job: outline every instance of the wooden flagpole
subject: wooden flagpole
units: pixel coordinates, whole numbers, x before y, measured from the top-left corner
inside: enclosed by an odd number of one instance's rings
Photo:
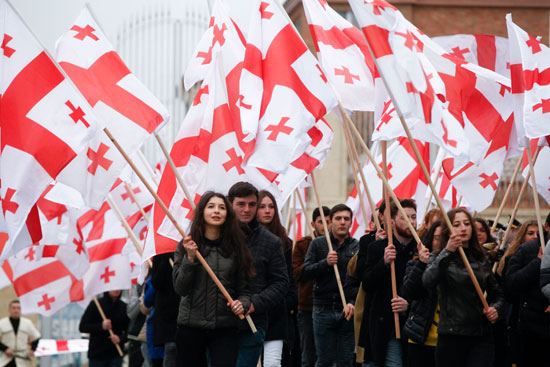
[[[427,203],[425,209],[421,223],[424,223],[426,217],[430,207],[433,194],[431,190],[430,191],[428,197]],[[436,175],[434,181],[434,185],[437,185],[442,167],[442,160],[438,165],[434,171],[435,171]]]
[[[462,201],[463,197],[462,195],[459,195],[456,206],[456,208],[459,208]]]
[[[534,169],[534,164],[530,144],[528,144],[527,149],[527,154],[529,162],[529,170],[530,174],[533,198],[534,200],[537,219],[539,234],[539,238],[541,246],[544,252],[545,247],[544,234],[541,219],[541,215],[540,206],[536,183],[536,179]]]
[[[307,224],[308,231],[308,235],[311,235],[313,238],[313,228],[311,227],[311,223],[308,221],[306,208],[303,200],[298,189],[294,189],[297,194],[299,201],[303,214],[305,221]]]
[[[368,224],[369,220],[363,197],[361,188],[358,177],[358,170],[361,170],[361,167],[357,168],[358,162],[355,161],[351,148],[351,136],[349,133],[348,129],[344,128],[345,135],[346,145],[348,156],[351,166],[357,194],[359,198],[361,210],[365,227],[368,228]],[[376,216],[373,210],[373,217]]]
[[[178,223],[175,218],[168,209],[164,203],[139,170],[134,163],[111,133],[108,128],[104,128],[104,131],[109,138],[125,159],[155,199],[160,208],[164,211],[166,215],[183,238],[187,237],[185,232]],[[202,256],[198,250],[195,255],[205,269],[216,285],[230,304],[234,301],[223,285]],[[250,317],[248,315],[246,318],[253,332],[256,333],[257,331]],[[238,316],[243,320],[243,314]]]
[[[391,218],[389,194],[384,185],[383,190],[383,195],[385,203],[384,217],[385,219],[385,228],[387,236],[388,242],[388,246],[393,245],[393,230],[391,220]],[[393,259],[390,264],[391,283],[392,289],[392,298],[398,298],[397,291],[396,279],[395,266],[395,262]],[[387,180],[387,172],[388,174],[387,165],[387,141],[381,141],[382,154],[382,158],[383,170],[384,175]],[[394,319],[396,339],[400,339],[401,335],[400,334],[399,313],[394,312]]]
[[[145,167],[149,175],[154,183],[158,188],[159,184],[159,183],[156,177],[152,168],[147,160],[141,151],[142,150],[138,150],[137,153],[138,156],[140,160]]]
[[[376,212],[376,208],[372,199],[366,180],[359,157],[357,151],[355,144],[353,141],[348,123],[343,121],[345,135],[346,137],[346,141],[349,145],[351,152],[350,161],[355,162],[355,165],[361,177],[361,181],[369,204],[374,222],[378,231],[381,227],[380,222],[378,216]],[[340,101],[339,104],[340,115],[347,115]],[[360,187],[357,182],[358,181],[355,171],[354,173],[354,177],[356,180],[356,187]],[[362,199],[360,202],[362,206],[363,211],[363,215],[365,215],[364,205]],[[368,218],[365,217],[365,225],[367,222]],[[360,195],[360,191],[358,189],[358,195]],[[342,116],[342,119],[345,120],[345,117]]]
[[[154,136],[167,160],[168,164],[171,168],[175,176],[177,181],[182,189],[187,199],[188,200],[193,211],[195,211],[195,205],[194,201],[191,196],[189,191],[176,167],[174,162],[161,138],[158,133],[154,132]]]
[[[130,185],[127,181],[123,181],[124,184],[127,189],[130,196],[135,203],[147,223],[148,225],[149,223],[149,219],[143,207],[139,202]]]
[[[315,195],[318,207],[320,208],[320,214],[322,219],[323,227],[325,232],[325,236],[327,240],[329,251],[333,251],[333,248],[331,239],[330,234],[325,216],[323,211],[315,179],[313,171],[310,175],[311,176],[313,188]],[[342,283],[338,269],[337,264],[334,264],[333,267],[335,274],[340,295],[343,306],[343,309],[345,309],[347,304],[343,289]]]
[[[93,296],[93,300],[101,316],[102,320],[106,320],[107,319],[105,314],[96,296]],[[118,344],[114,344],[120,356],[123,357],[123,352],[119,344],[117,343]],[[108,329],[108,330],[110,336],[114,336],[115,335],[112,330],[113,329]]]
[[[497,227],[498,221],[499,220],[507,200],[510,193],[511,192],[512,184],[515,180],[519,171],[520,167],[521,167],[522,159],[520,158],[517,163],[513,172],[512,176],[500,205],[491,228],[491,232],[495,231]]]
[[[412,224],[409,219],[401,204],[379,166],[376,161],[370,150],[364,141],[359,132],[354,125],[347,115],[345,114],[344,123],[347,123],[351,130],[356,136],[361,146],[366,154],[368,158],[371,162],[378,175],[381,179],[385,188],[386,188],[394,201],[397,207],[400,214],[402,215],[406,222],[408,227],[411,232],[413,237],[417,242],[423,246],[422,242],[417,233],[416,228]]]

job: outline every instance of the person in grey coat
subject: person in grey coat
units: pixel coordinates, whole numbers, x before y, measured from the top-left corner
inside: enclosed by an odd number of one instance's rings
[[[239,315],[244,315],[250,307],[249,279],[253,272],[251,257],[246,245],[244,235],[239,226],[229,202],[222,194],[207,192],[202,197],[197,206],[189,236],[179,243],[176,250],[173,273],[174,289],[181,297],[177,322],[176,342],[177,348],[177,366],[207,366],[218,367],[235,365],[238,353],[238,339]],[[224,297],[197,258],[198,250],[233,299],[231,305]]]

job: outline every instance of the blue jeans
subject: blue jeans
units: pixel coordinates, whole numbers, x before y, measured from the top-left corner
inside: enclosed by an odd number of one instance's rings
[[[401,347],[401,341],[395,338],[393,338],[388,341],[386,352],[386,356],[385,365],[387,367],[403,367],[403,360]]]
[[[121,367],[122,365],[122,358],[120,357],[112,359],[106,360],[89,359],[89,367]]]
[[[349,321],[345,319],[342,311],[330,306],[326,306],[314,305],[313,314],[313,326],[317,358],[316,367],[331,367],[334,363],[338,367],[351,367],[354,363],[354,350],[355,344],[353,318]]]
[[[257,333],[253,334],[251,330],[248,328],[239,331],[239,347],[237,360],[236,367],[251,367],[257,366],[263,347],[264,340],[265,336],[265,330],[261,328],[257,328]]]

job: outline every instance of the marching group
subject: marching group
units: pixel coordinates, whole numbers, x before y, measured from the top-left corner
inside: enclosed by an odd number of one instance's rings
[[[392,200],[388,209],[393,240],[388,243],[384,222],[385,202],[377,209],[382,228],[368,231],[359,241],[349,235],[354,213],[344,204],[314,209],[312,219],[314,238],[307,236],[293,243],[281,223],[275,198],[268,191],[259,191],[249,183],[239,182],[232,186],[227,195],[207,191],[199,200],[188,236],[179,243],[174,253],[155,256],[144,286],[134,285],[128,306],[120,300],[120,292],[107,292],[100,301],[107,318],[103,320],[95,304],[91,303],[82,316],[80,331],[90,333],[89,366],[120,366],[122,361],[114,346],[129,341],[129,366],[257,366],[260,361],[263,366],[434,366],[550,366],[550,360],[544,347],[550,344],[550,251],[544,254],[539,240],[536,221],[528,221],[510,231],[507,242],[499,246],[484,218],[476,218],[460,207],[447,212],[452,228],[447,226],[440,211],[434,208],[425,216],[418,233],[422,241],[417,243],[407,222],[417,228],[416,205],[413,199],[400,199],[401,212]],[[203,258],[234,301],[229,303],[199,260]],[[485,308],[465,266],[462,249],[487,301]],[[550,213],[544,222],[545,237],[550,233]],[[251,319],[257,331],[253,332],[245,316]],[[327,221],[329,233],[324,233],[323,216]],[[327,234],[333,246],[330,252]],[[398,294],[392,293],[392,281]]]

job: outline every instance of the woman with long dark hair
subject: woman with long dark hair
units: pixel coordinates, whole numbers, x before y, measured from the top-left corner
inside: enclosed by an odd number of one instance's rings
[[[461,208],[457,208],[447,212],[455,234],[451,234],[450,230],[446,225],[442,231],[442,242],[445,246],[440,252],[431,254],[426,270],[423,275],[423,284],[428,288],[437,288],[440,306],[440,318],[438,326],[438,340],[436,350],[436,365],[450,367],[491,366],[494,358],[494,343],[491,324],[497,321],[498,317],[502,314],[504,302],[503,295],[486,259],[484,251],[478,241],[472,217],[469,212]],[[487,300],[489,307],[484,309],[459,253],[458,248],[462,247],[482,290],[487,292]]]
[[[189,235],[178,244],[174,257],[173,281],[175,291],[182,297],[180,302],[176,337],[178,366],[234,366],[238,355],[238,336],[239,315],[246,314],[250,303],[248,280],[253,273],[251,257],[246,245],[244,236],[230,204],[224,195],[207,191],[201,198],[197,206]],[[201,253],[208,264],[234,300],[232,304],[228,303],[196,257],[197,250]]]
[[[297,293],[297,286],[293,276],[292,265],[292,243],[280,221],[278,208],[274,196],[268,191],[263,190],[259,192],[257,216],[259,223],[280,239],[282,246],[282,250],[285,256],[289,281],[289,288],[285,298],[269,312],[269,322],[264,344],[264,354],[263,365],[266,367],[279,367],[284,363],[289,362],[294,345],[295,337],[295,324],[294,320],[298,302]]]

